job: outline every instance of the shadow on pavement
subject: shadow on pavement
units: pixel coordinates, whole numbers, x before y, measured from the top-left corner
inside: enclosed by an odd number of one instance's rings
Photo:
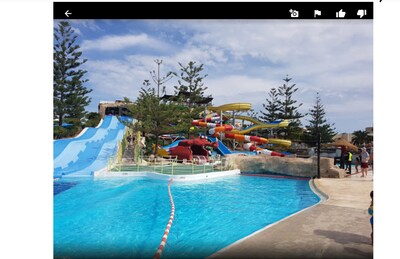
[[[316,229],[318,230],[314,230],[314,234],[327,237],[328,238],[333,240],[338,243],[343,244],[349,244],[353,243],[364,244],[370,244],[371,240],[367,237],[365,236],[352,233],[343,232],[339,231],[335,231]]]

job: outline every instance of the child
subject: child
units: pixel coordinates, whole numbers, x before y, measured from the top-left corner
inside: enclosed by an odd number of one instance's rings
[[[371,243],[373,246],[373,191],[370,192],[371,202],[369,209],[368,207],[368,212],[371,216],[370,221],[372,231],[371,234]]]
[[[359,169],[358,168],[361,164],[361,155],[360,154],[356,156],[355,166],[356,172],[357,173],[359,173]]]

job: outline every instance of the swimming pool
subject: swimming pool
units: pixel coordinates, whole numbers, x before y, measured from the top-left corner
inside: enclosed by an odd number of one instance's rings
[[[152,258],[157,250],[170,215],[170,205],[166,181],[143,178],[130,177],[114,179],[62,179],[55,182],[54,203],[54,257],[86,258],[93,257],[100,258]],[[175,217],[162,258],[203,258],[264,227],[318,202],[320,198],[310,190],[308,180],[297,180],[293,179],[243,176],[238,175],[219,179],[190,183],[172,182],[171,189],[175,205]]]

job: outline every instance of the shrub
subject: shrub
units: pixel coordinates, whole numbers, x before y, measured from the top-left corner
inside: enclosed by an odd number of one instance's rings
[[[74,124],[70,127],[63,127],[55,126],[53,130],[53,138],[55,139],[68,138],[73,137],[79,134],[79,133],[82,129],[81,125],[80,124],[78,125]]]
[[[95,112],[90,112],[92,113],[88,113],[86,116],[87,121],[85,122],[84,127],[97,127],[101,119],[101,118],[100,114]]]

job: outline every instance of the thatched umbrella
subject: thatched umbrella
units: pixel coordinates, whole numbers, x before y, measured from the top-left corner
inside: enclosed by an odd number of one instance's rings
[[[338,138],[332,143],[327,144],[327,146],[345,147],[346,147],[347,150],[358,151],[358,147],[354,145],[346,140],[341,138]]]

